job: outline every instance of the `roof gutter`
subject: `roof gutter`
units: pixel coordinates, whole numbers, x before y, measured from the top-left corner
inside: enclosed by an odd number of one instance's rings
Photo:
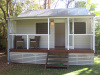
[[[40,16],[28,17],[8,17],[7,20],[9,19],[13,20],[17,20],[28,19],[46,19],[51,18],[49,19],[60,18],[92,18],[96,16],[93,15],[74,15],[70,16]]]

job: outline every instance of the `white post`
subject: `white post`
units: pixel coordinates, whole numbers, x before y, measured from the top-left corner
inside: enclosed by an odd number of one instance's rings
[[[27,34],[27,51],[29,48],[29,39]]]
[[[12,48],[14,48],[14,35],[12,35]]]
[[[91,17],[91,33],[89,34],[93,34],[93,20],[92,22],[93,19]],[[93,38],[92,37],[94,36],[90,36],[91,40],[90,38],[91,45],[91,49],[93,49]]]
[[[68,28],[68,51],[69,49],[69,18],[67,18]]]
[[[48,19],[48,50],[50,49],[49,45],[50,44],[49,41],[50,42],[49,38],[50,40],[49,36],[50,38],[49,33],[49,17]]]
[[[93,48],[95,54],[95,19],[93,17]]]
[[[73,50],[74,48],[74,17],[72,20],[72,31],[73,37],[73,41],[72,46],[73,44]]]
[[[10,49],[9,51],[10,47],[10,41],[9,32],[10,28],[9,30],[10,24],[10,19],[8,19],[8,31],[7,35],[8,33],[7,42],[8,40],[7,45],[7,60],[9,65],[10,61],[10,51],[9,53]]]

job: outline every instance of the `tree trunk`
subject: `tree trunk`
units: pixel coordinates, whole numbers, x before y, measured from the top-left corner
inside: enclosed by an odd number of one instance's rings
[[[15,15],[15,10],[16,4],[16,0],[15,1],[13,9],[13,18]]]
[[[0,7],[4,15],[4,18],[7,24],[6,16],[6,13],[3,8],[1,4],[0,3]]]
[[[6,41],[6,50],[5,50],[5,54],[7,54],[7,35],[6,35],[5,24],[8,23],[6,18],[6,11],[5,12],[1,4],[0,4],[0,8],[2,11],[4,15],[4,18],[6,23],[2,23],[4,32],[3,33],[4,33],[4,36]],[[7,9],[9,8],[7,7]],[[7,3],[8,4],[8,3]],[[8,6],[8,5],[7,6]],[[7,14],[8,14],[8,13]],[[9,15],[8,16],[9,16]]]
[[[68,8],[70,3],[74,1],[75,0],[69,0],[67,4],[67,8]]]
[[[46,9],[46,0],[45,0],[44,5],[44,9]]]
[[[48,9],[50,9],[50,0],[48,0]]]
[[[9,18],[9,0],[7,0],[7,15]]]
[[[59,0],[57,0],[57,1],[54,8],[55,9],[57,4]]]

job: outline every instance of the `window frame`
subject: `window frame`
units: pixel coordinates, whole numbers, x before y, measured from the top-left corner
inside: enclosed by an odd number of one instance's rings
[[[87,21],[74,21],[74,35],[75,33],[75,22],[77,22],[82,23],[80,22],[85,23],[85,33],[76,33],[79,34],[87,34]],[[70,26],[71,24],[73,22],[70,22]],[[70,34],[72,34],[71,32]]]
[[[48,34],[48,23],[47,22],[43,23],[42,21],[42,23],[40,22],[38,23],[36,23],[36,34]],[[37,33],[37,28],[38,30],[37,25],[38,24],[47,24],[47,33]],[[50,28],[49,31],[50,33]],[[50,24],[49,23],[49,25],[50,25]]]

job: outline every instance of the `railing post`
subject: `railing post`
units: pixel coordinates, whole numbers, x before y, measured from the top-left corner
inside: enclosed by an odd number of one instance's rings
[[[12,35],[12,48],[14,48],[14,35]]]
[[[72,31],[73,37],[72,35],[73,38],[73,42],[72,40],[73,44],[72,42],[73,48],[74,50],[74,17],[72,20]]]
[[[95,19],[93,17],[93,48],[95,54]]]
[[[28,37],[29,35],[27,33],[27,51],[29,48],[29,38]]]
[[[49,17],[48,19],[48,51],[50,49],[49,44],[50,44],[49,41],[50,42],[49,38],[50,40],[49,31]]]
[[[69,49],[69,18],[67,18],[68,30],[68,51]]]

